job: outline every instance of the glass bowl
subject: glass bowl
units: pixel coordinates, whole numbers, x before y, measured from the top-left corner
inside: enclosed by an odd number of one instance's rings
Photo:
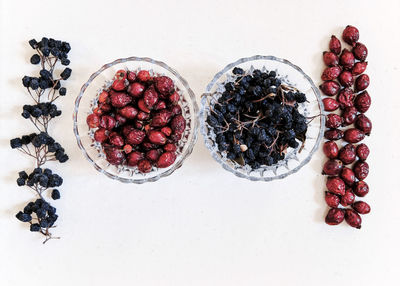
[[[201,99],[200,116],[200,129],[203,136],[205,144],[214,159],[225,169],[239,177],[248,179],[254,181],[270,181],[276,179],[281,179],[296,172],[308,163],[320,144],[323,136],[325,121],[323,114],[323,108],[321,96],[318,89],[314,84],[309,76],[307,75],[297,66],[284,59],[277,58],[273,56],[263,56],[257,55],[249,58],[242,58],[228,65],[222,70],[216,74],[206,88],[206,90]],[[224,84],[232,81],[237,77],[232,74],[233,67],[239,67],[251,74],[256,69],[263,71],[275,71],[278,77],[282,82],[295,87],[305,94],[307,98],[307,102],[299,104],[299,112],[307,117],[317,116],[308,124],[305,143],[301,150],[301,144],[295,149],[289,148],[287,153],[284,159],[271,166],[262,165],[260,168],[253,169],[248,165],[243,166],[234,161],[227,159],[226,152],[219,152],[216,140],[216,135],[211,126],[207,123],[207,118],[210,113],[210,104],[212,107],[225,90]]]
[[[173,69],[164,63],[150,58],[128,57],[130,58],[118,59],[103,66],[97,71],[91,75],[89,79],[82,87],[79,94],[76,99],[73,115],[73,127],[77,142],[84,155],[95,168],[95,169],[109,177],[125,183],[138,183],[153,182],[172,173],[182,165],[184,161],[191,153],[197,138],[197,134],[199,126],[198,117],[198,108],[193,91],[190,88],[186,80],[182,77]],[[113,76],[119,69],[128,69],[133,71],[137,71],[142,69],[149,70],[151,74],[155,74],[168,76],[174,81],[176,88],[181,95],[180,104],[182,108],[182,114],[186,121],[186,127],[181,140],[178,143],[176,152],[177,156],[176,161],[170,167],[157,169],[155,166],[149,173],[143,174],[138,171],[136,167],[131,167],[123,165],[117,166],[112,165],[106,160],[100,144],[93,139],[94,129],[90,129],[86,122],[86,118],[97,105],[97,98],[100,92],[111,85]]]

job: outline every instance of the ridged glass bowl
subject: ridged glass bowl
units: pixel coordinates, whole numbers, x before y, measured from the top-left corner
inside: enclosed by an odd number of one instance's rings
[[[325,121],[324,116],[320,116],[323,111],[322,99],[318,89],[307,75],[297,66],[284,59],[277,58],[273,56],[262,56],[259,55],[247,58],[242,58],[228,65],[222,70],[216,74],[206,88],[206,90],[201,99],[200,116],[200,129],[203,136],[205,144],[214,159],[225,169],[239,177],[248,179],[254,181],[270,181],[276,179],[281,179],[296,172],[308,163],[320,144],[323,136]],[[310,118],[304,146],[295,148],[289,148],[285,158],[276,164],[269,166],[263,165],[257,169],[253,169],[248,165],[243,166],[234,161],[227,159],[226,152],[219,152],[216,140],[216,135],[211,126],[207,123],[207,118],[210,113],[210,105],[212,107],[225,90],[224,84],[232,81],[236,78],[232,73],[233,67],[240,67],[246,72],[250,74],[256,69],[263,71],[276,71],[277,77],[281,79],[282,83],[295,87],[306,95],[307,102],[299,104],[299,112],[305,116]],[[312,120],[313,116],[317,116]]]
[[[173,69],[164,63],[150,58],[128,57],[130,58],[119,59],[103,66],[97,71],[91,75],[89,79],[82,87],[79,94],[76,99],[73,115],[74,131],[77,141],[79,147],[88,161],[100,172],[111,178],[126,183],[138,183],[153,182],[172,173],[182,165],[184,161],[191,153],[197,138],[197,134],[199,126],[198,117],[198,108],[193,91],[190,88],[186,80],[182,77]],[[170,167],[157,169],[155,166],[149,173],[143,174],[138,171],[136,167],[131,167],[123,165],[117,166],[111,165],[106,159],[100,144],[93,139],[95,129],[90,129],[86,122],[86,118],[96,106],[97,99],[100,92],[111,85],[113,76],[120,69],[128,69],[132,71],[145,70],[149,70],[151,74],[164,75],[169,77],[174,81],[177,91],[181,94],[180,104],[182,108],[182,114],[186,121],[186,127],[181,140],[179,141],[176,152],[177,156],[176,160]]]

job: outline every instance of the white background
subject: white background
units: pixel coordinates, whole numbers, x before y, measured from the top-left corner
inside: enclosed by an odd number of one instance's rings
[[[0,10],[1,24],[0,185],[0,285],[174,285],[247,285],[399,285],[400,226],[399,141],[400,76],[399,1],[245,1],[241,0],[221,1],[11,1],[2,0]],[[323,67],[321,53],[327,46],[331,34],[339,35],[347,23],[359,27],[362,42],[369,47],[368,67],[371,83],[369,90],[374,104],[367,115],[373,120],[373,133],[368,143],[372,151],[369,161],[371,171],[367,180],[371,192],[366,198],[372,207],[372,213],[364,217],[362,230],[356,230],[344,224],[330,228],[323,221],[327,208],[323,200],[324,178],[320,173],[324,159],[320,150],[300,172],[283,180],[266,183],[240,179],[223,170],[209,155],[200,137],[193,153],[181,168],[172,175],[157,182],[143,185],[124,184],[111,180],[94,170],[78,149],[72,129],[72,114],[73,102],[81,86],[101,65],[117,58],[131,56],[147,56],[164,61],[177,70],[187,79],[198,98],[215,73],[238,58],[258,54],[283,57],[300,66],[318,85]],[[54,232],[63,238],[41,245],[42,237],[29,232],[26,225],[17,221],[14,216],[32,196],[28,189],[15,186],[16,173],[33,165],[32,161],[9,148],[9,139],[33,131],[33,127],[19,115],[23,104],[30,101],[20,82],[23,75],[38,73],[38,68],[28,63],[32,52],[26,41],[47,36],[69,41],[72,45],[71,58],[72,77],[67,81],[68,95],[60,100],[64,115],[53,122],[50,132],[65,146],[71,159],[67,164],[53,166],[63,176],[62,199],[55,202],[60,218]]]

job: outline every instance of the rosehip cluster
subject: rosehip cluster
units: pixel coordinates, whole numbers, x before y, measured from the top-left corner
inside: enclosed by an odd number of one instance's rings
[[[366,144],[353,145],[364,139],[366,135],[370,135],[372,124],[368,117],[364,114],[369,108],[371,104],[371,99],[366,89],[369,84],[369,77],[364,72],[367,66],[366,58],[368,53],[366,46],[359,42],[359,30],[352,26],[348,26],[344,29],[342,37],[345,42],[351,46],[351,50],[342,47],[340,40],[332,35],[329,45],[330,52],[323,52],[324,63],[328,66],[324,71],[321,77],[324,82],[320,87],[321,91],[329,97],[323,98],[324,110],[331,113],[326,116],[326,127],[330,128],[324,134],[327,140],[323,146],[324,154],[330,159],[323,165],[323,174],[329,176],[326,183],[327,191],[325,195],[325,200],[330,209],[325,219],[326,224],[335,225],[340,224],[344,219],[351,227],[361,228],[361,218],[359,214],[366,214],[370,212],[370,206],[364,201],[355,201],[355,196],[364,197],[369,191],[369,187],[364,181],[369,172],[369,166],[366,160],[369,154],[369,149]],[[346,142],[341,146],[337,144],[341,139]],[[343,207],[351,206],[353,208],[340,208],[339,204]],[[342,127],[349,127],[345,130],[341,130]]]
[[[137,73],[129,70],[118,70],[110,87],[99,94],[97,101],[97,106],[87,118],[87,123],[90,128],[95,128],[94,139],[102,145],[107,161],[114,165],[127,165],[132,167],[136,166],[141,173],[149,173],[153,167],[166,168],[172,165],[176,159],[177,144],[182,137],[186,127],[186,122],[182,114],[182,109],[179,103],[181,97],[171,78],[160,75],[151,75],[147,70],[142,70]]]

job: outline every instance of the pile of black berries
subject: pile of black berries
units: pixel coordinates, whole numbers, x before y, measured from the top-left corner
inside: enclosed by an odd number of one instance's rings
[[[50,169],[41,167],[48,161],[57,161],[61,163],[66,162],[69,158],[63,147],[48,134],[48,127],[49,123],[52,119],[61,115],[62,113],[54,103],[60,96],[65,96],[67,91],[61,84],[61,80],[66,80],[70,77],[72,70],[68,67],[63,70],[58,77],[53,76],[55,67],[58,62],[66,66],[70,64],[68,54],[71,48],[69,43],[43,37],[39,42],[33,39],[29,41],[30,46],[37,52],[29,59],[32,64],[41,64],[41,69],[37,77],[27,76],[22,77],[22,83],[35,103],[31,105],[27,104],[22,107],[22,117],[31,121],[39,132],[11,139],[10,142],[11,148],[15,149],[35,159],[36,168],[28,175],[25,171],[19,172],[19,176],[16,181],[18,186],[26,186],[35,191],[38,197],[35,202],[29,202],[24,209],[16,214],[16,218],[23,222],[29,222],[31,232],[39,232],[46,237],[44,242],[56,237],[53,237],[50,231],[57,219],[56,209],[45,200],[45,193],[54,200],[60,199],[60,192],[56,188],[62,185],[63,179],[57,174],[53,173]]]
[[[288,148],[298,148],[300,144],[305,141],[305,135],[307,131],[307,119],[298,111],[299,103],[303,103],[307,100],[305,94],[292,87],[282,84],[275,71],[265,72],[256,69],[249,75],[243,69],[235,67],[232,71],[236,79],[225,84],[225,90],[215,104],[211,108],[207,121],[216,135],[216,142],[220,152],[226,152],[227,158],[233,160],[242,165],[248,165],[255,169],[263,165],[271,166],[284,158]]]

